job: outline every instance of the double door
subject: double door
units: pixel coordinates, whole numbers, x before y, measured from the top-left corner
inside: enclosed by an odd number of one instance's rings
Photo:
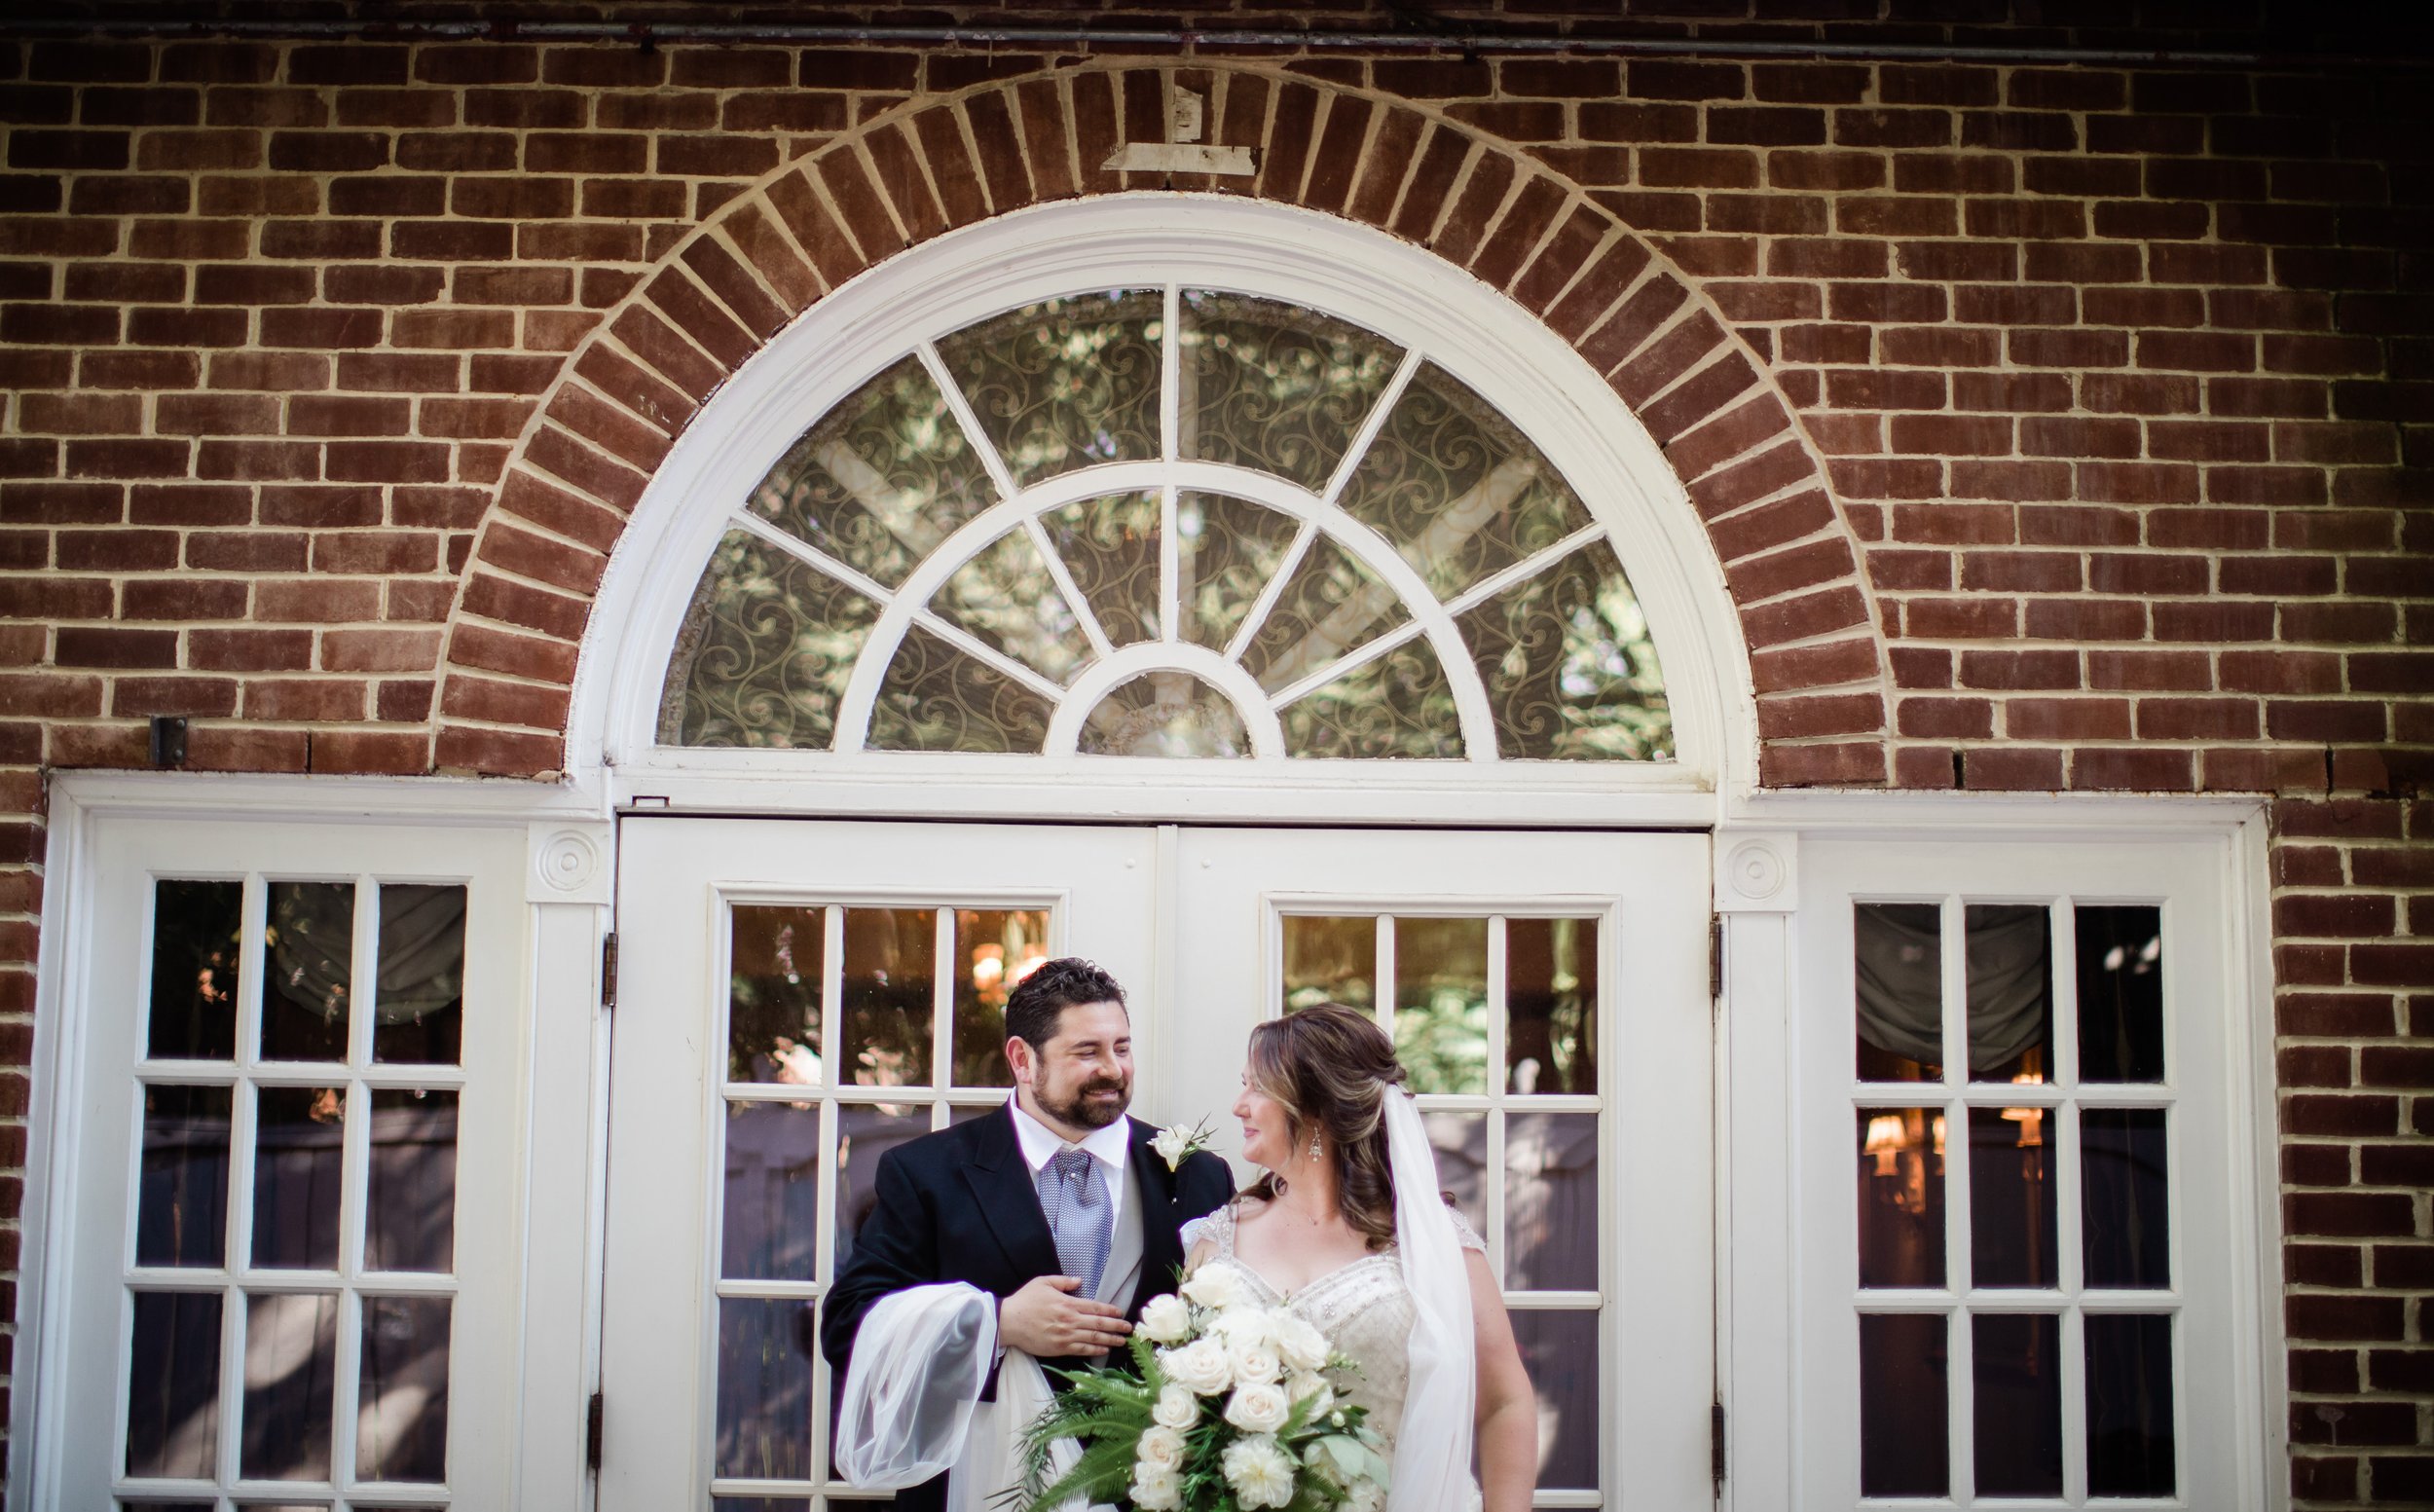
[[[828,1459],[829,1369],[817,1356],[815,1312],[868,1210],[877,1160],[895,1145],[996,1108],[1007,1099],[1005,996],[1034,962],[1068,953],[1092,957],[1128,987],[1135,1037],[1134,1115],[1159,1124],[1208,1122],[1241,1174],[1232,1106],[1253,1023],[1326,999],[1371,1011],[1393,1037],[1436,1144],[1441,1178],[1487,1240],[1540,1403],[1539,1505],[1683,1506],[1709,1497],[1708,1410],[1714,1383],[1712,1040],[1707,982],[1708,840],[1698,835],[847,823],[629,818],[619,845],[620,992],[613,1032],[603,1369],[602,1511],[805,1512],[848,1499]]]

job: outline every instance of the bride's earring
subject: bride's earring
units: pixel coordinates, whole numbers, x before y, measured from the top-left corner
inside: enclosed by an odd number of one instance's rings
[[[1308,1158],[1310,1162],[1314,1164],[1320,1162],[1322,1157],[1321,1136],[1314,1130]]]

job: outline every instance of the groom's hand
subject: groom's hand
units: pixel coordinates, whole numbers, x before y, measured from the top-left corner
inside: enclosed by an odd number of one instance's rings
[[[1074,1276],[1037,1276],[1000,1304],[999,1330],[1002,1345],[1043,1358],[1096,1354],[1121,1346],[1131,1330],[1118,1307],[1072,1295],[1082,1283]]]

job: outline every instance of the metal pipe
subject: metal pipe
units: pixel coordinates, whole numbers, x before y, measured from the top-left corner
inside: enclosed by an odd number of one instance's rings
[[[933,47],[1021,50],[1101,45],[1198,48],[1296,48],[1308,51],[1681,56],[1768,59],[1918,60],[2106,65],[2322,68],[2430,66],[2434,59],[2155,49],[2023,47],[1890,43],[1349,31],[886,25],[761,22],[388,20],[196,20],[42,18],[0,20],[0,37],[62,37],[424,40],[582,41],[652,45],[662,43],[911,44]]]

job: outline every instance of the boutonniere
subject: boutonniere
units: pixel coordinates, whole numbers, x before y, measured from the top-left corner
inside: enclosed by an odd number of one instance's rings
[[[1171,1125],[1160,1129],[1151,1140],[1153,1148],[1164,1161],[1171,1171],[1177,1169],[1182,1162],[1192,1155],[1208,1149],[1213,1136],[1205,1117],[1189,1129]]]

